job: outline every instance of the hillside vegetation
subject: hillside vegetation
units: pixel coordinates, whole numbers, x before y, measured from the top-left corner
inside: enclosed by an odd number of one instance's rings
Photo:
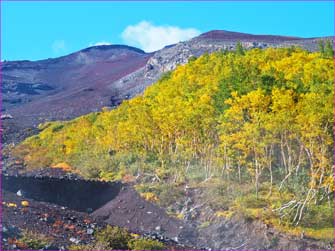
[[[256,49],[248,51],[239,48],[234,52],[220,52],[191,59],[187,65],[177,67],[174,71],[166,74],[140,96],[124,102],[115,110],[106,109],[67,122],[53,122],[40,125],[41,132],[37,135],[27,139],[13,150],[14,154],[23,159],[28,168],[37,168],[55,165],[64,162],[68,164],[76,171],[87,177],[112,180],[135,176],[145,182],[146,178],[177,184],[184,183],[195,184],[210,180],[220,181],[223,187],[233,186],[236,193],[248,187],[248,192],[237,194],[228,205],[254,208],[271,207],[276,214],[294,225],[300,223],[304,217],[311,222],[316,218],[323,227],[332,228],[333,178],[333,89],[334,71],[333,58],[323,52],[312,53],[296,48],[268,49],[264,50]],[[306,223],[305,227],[312,227]]]

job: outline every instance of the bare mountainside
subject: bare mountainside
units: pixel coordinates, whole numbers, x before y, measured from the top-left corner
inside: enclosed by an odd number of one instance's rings
[[[235,49],[237,42],[241,42],[244,47],[249,48],[284,47],[299,46],[312,51],[317,49],[318,39],[333,39],[332,37],[318,38],[304,38],[266,35],[256,35],[218,30],[214,30],[203,34],[188,41],[168,46],[154,53],[146,53],[139,49],[122,45],[94,46],[59,58],[36,61],[18,61],[4,62],[2,66],[2,98],[3,102],[2,113],[9,113],[13,117],[12,122],[24,127],[33,127],[44,121],[70,119],[100,109],[105,106],[116,106],[123,100],[134,96],[140,93],[148,86],[160,78],[163,73],[174,69],[177,65],[187,63],[188,59],[193,56],[197,57],[203,54],[225,49],[230,50]]]
[[[25,123],[30,126],[41,120],[58,119],[67,119],[94,111],[100,107],[110,105],[111,99],[115,94],[114,89],[109,87],[118,79],[144,66],[151,55],[147,54],[140,50],[132,47],[116,45],[102,46],[91,47],[63,57],[38,61],[21,61],[5,62],[3,65],[3,83],[2,87],[3,103],[3,109],[7,111],[16,118],[23,118],[20,122]]]

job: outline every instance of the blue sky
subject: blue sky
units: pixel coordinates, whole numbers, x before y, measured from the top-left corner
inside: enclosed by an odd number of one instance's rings
[[[126,44],[136,46],[147,51],[152,51],[160,48],[164,45],[187,39],[203,32],[215,29],[219,29],[258,34],[274,34],[306,37],[329,36],[334,36],[334,5],[333,1],[323,2],[290,2],[286,1],[278,2],[175,2],[55,2],[8,2],[1,2],[1,58],[7,60],[21,60],[25,59],[34,60],[65,55],[95,44]]]

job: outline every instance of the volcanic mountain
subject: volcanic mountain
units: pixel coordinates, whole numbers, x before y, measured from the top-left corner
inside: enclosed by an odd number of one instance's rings
[[[3,94],[3,110],[7,111],[22,122],[30,125],[35,124],[40,120],[63,119],[67,119],[97,110],[102,107],[111,105],[112,97],[116,95],[116,91],[112,85],[113,82],[130,73],[144,66],[151,55],[132,47],[120,45],[102,45],[88,48],[60,58],[42,60],[38,61],[19,61],[5,62],[2,67],[3,75],[2,96]]]
[[[149,85],[157,81],[163,73],[172,70],[178,65],[187,63],[188,59],[193,56],[197,57],[203,54],[225,49],[234,50],[238,41],[246,48],[258,48],[299,46],[312,51],[317,49],[318,39],[333,39],[332,37],[324,38],[305,38],[264,35],[258,35],[218,30],[213,30],[187,41],[168,46],[156,52],[148,53],[136,48],[123,45],[106,45],[90,47],[63,57],[36,61],[12,61],[2,62],[2,114],[11,115],[3,118],[14,118],[10,121],[23,128],[36,126],[41,122],[52,120],[61,120],[70,119],[90,112],[97,111],[105,106],[114,107],[124,100],[132,97],[140,93]]]

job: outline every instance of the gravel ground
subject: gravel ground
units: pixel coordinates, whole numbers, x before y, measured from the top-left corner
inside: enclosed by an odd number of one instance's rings
[[[58,249],[63,249],[72,244],[77,243],[90,243],[93,239],[93,232],[105,226],[105,223],[94,220],[89,214],[75,211],[65,207],[43,202],[39,202],[34,200],[25,198],[14,193],[3,191],[2,209],[3,233],[2,250],[13,249],[24,249],[24,247],[20,247],[16,241],[21,234],[21,230],[29,230],[35,233],[42,234],[50,238],[50,246],[45,248]],[[21,205],[22,201],[28,201],[29,205],[25,206]]]
[[[162,241],[177,249],[196,246],[197,232],[192,225],[167,215],[164,209],[142,198],[131,186],[125,184],[83,180],[78,176],[71,176],[61,170],[47,169],[45,170],[37,170],[27,173],[23,176],[3,176],[3,222],[4,230],[3,249],[13,249],[18,248],[15,241],[19,236],[22,229],[30,230],[37,233],[42,233],[52,239],[50,243],[54,249],[61,249],[75,243],[90,243],[93,239],[92,232],[108,224],[127,228],[131,232]],[[29,206],[22,206],[21,201],[28,201]],[[83,209],[91,207],[91,212]]]

